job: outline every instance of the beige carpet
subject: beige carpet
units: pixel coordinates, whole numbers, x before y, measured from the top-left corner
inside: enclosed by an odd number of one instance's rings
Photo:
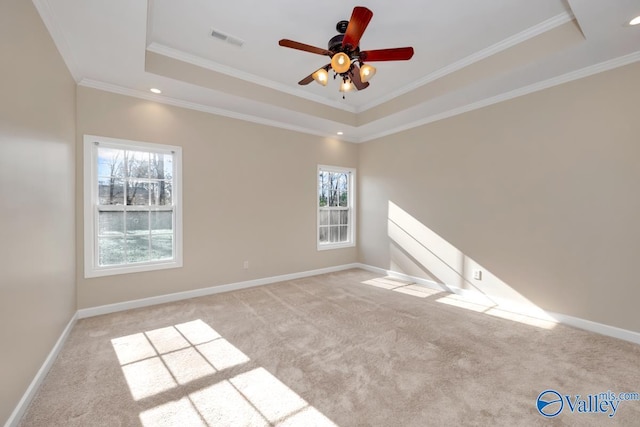
[[[447,294],[436,294],[424,288],[396,283],[361,270],[348,271],[79,320],[22,421],[21,426],[151,426],[330,425],[347,426],[558,425],[640,425],[640,401],[621,401],[613,418],[601,413],[578,413],[575,397],[604,392],[640,392],[640,346],[559,325],[549,330],[442,303]],[[535,402],[539,394],[549,388],[571,396],[575,412],[570,412],[568,403],[557,417],[548,420],[538,413]]]

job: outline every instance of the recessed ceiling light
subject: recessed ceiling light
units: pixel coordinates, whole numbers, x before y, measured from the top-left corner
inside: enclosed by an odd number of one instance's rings
[[[338,131],[337,134],[338,135],[343,135],[343,132],[342,131]]]
[[[159,89],[155,88],[151,88],[150,91],[156,94],[160,94],[163,92]]]
[[[629,20],[629,25],[633,26],[635,25],[639,25],[640,23],[640,15],[638,16],[637,16],[630,21]]]

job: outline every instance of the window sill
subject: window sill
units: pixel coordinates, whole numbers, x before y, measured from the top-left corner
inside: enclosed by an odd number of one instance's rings
[[[356,246],[354,242],[349,242],[345,243],[339,243],[321,244],[317,244],[317,250],[320,251],[345,248],[354,247]]]
[[[85,278],[92,278],[124,274],[152,271],[182,267],[182,261],[172,261],[148,263],[135,265],[94,268],[85,268]]]

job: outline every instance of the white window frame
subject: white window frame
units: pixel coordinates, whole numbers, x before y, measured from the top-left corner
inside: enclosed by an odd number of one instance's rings
[[[84,135],[84,264],[84,277],[88,278],[182,267],[183,263],[182,252],[183,243],[182,224],[182,147],[176,146],[134,141],[89,135]],[[109,266],[99,266],[98,261],[98,190],[97,146],[113,148],[146,151],[169,154],[173,154],[172,203],[174,215],[173,234],[173,259],[151,261],[132,264]]]
[[[356,246],[356,196],[355,192],[356,186],[356,169],[324,165],[318,165],[316,176],[316,199],[315,197],[317,219],[316,230],[316,235],[317,251],[328,250],[352,247]],[[349,175],[348,192],[348,234],[349,238],[347,242],[325,243],[320,243],[320,210],[331,210],[331,208],[321,208],[319,204],[319,198],[320,194],[318,178],[321,171],[339,173],[346,173]]]

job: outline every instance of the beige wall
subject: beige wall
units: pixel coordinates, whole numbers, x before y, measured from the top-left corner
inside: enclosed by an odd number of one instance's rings
[[[24,0],[3,0],[0,4],[0,200],[1,207],[0,236],[0,343],[0,424],[4,424],[75,312],[75,179],[74,171],[75,143],[75,84],[32,3]]]
[[[364,144],[360,148],[359,165],[360,187],[360,226],[359,255],[362,262],[384,268],[393,268],[437,280],[443,275],[431,254],[435,253],[468,278],[468,259],[481,265],[511,288],[541,308],[640,332],[638,269],[640,250],[640,146],[638,135],[640,112],[640,63],[631,65]],[[472,288],[474,283],[465,279],[453,285]],[[389,222],[389,213],[399,218],[400,226]]]
[[[183,167],[184,267],[178,269],[86,279],[83,272],[82,163],[82,143],[78,144],[77,158],[78,198],[77,208],[78,282],[78,309],[212,286],[351,263],[357,261],[357,248],[351,248],[318,252],[316,248],[316,166],[320,164],[355,167],[357,163],[357,145],[307,135],[86,88],[78,87],[78,108],[77,133],[78,142],[86,134],[183,146]],[[248,260],[250,268],[243,271],[243,260]]]
[[[635,273],[635,259],[640,252],[640,175],[637,130],[640,64],[635,64],[358,146],[94,90],[76,87],[31,1],[4,0],[0,7],[0,140],[1,260],[0,305],[0,422],[7,419],[75,311],[82,308],[361,261],[365,263],[446,282],[444,273],[430,264],[436,254],[449,263],[458,262],[462,281],[455,286],[482,285],[468,280],[469,268],[481,265],[487,275],[545,309],[640,332],[640,317],[635,306],[640,294]],[[90,279],[83,276],[82,135],[89,134],[183,146],[184,176],[184,268]],[[315,183],[317,163],[359,168],[359,247],[318,252],[315,243]],[[251,262],[248,270],[241,269],[244,260]]]

